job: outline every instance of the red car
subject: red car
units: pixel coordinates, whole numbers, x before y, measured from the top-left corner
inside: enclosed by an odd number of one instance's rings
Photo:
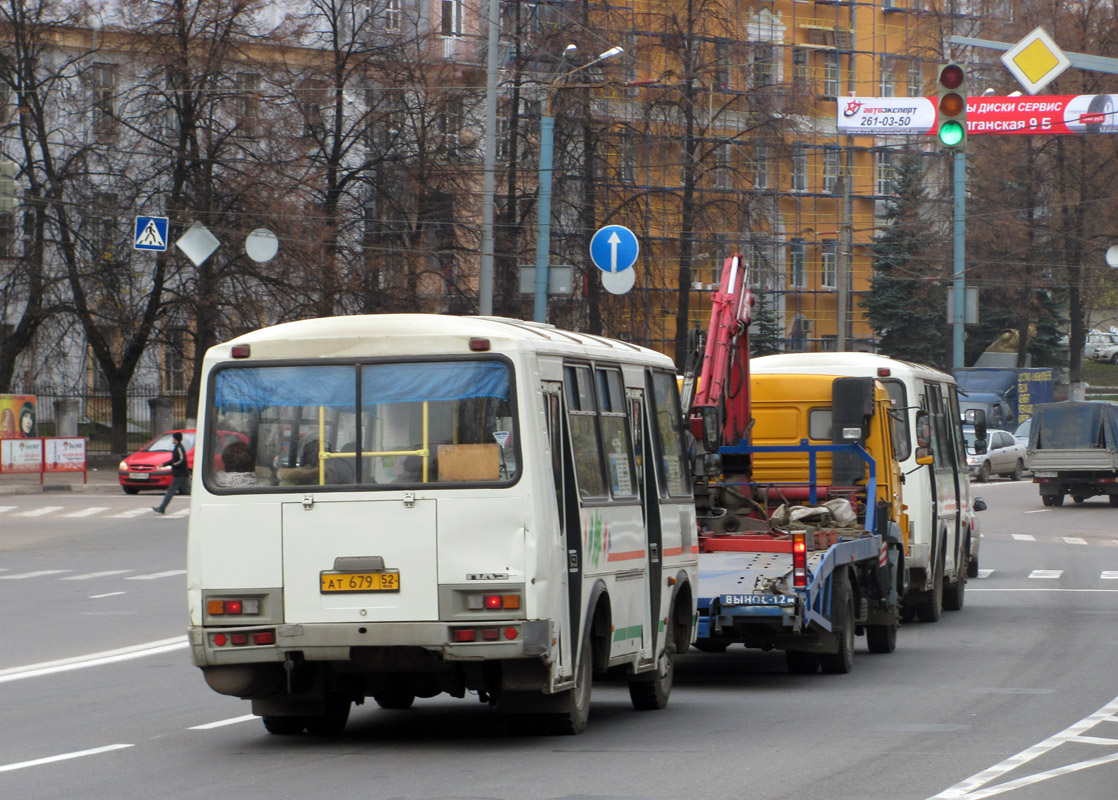
[[[137,494],[141,489],[165,490],[169,487],[172,477],[169,465],[174,444],[172,434],[177,431],[166,431],[147,444],[140,450],[121,461],[118,467],[118,478],[124,492],[128,494]],[[179,431],[182,435],[182,444],[187,449],[187,465],[193,470],[194,459],[195,429],[184,429]],[[221,450],[231,441],[237,439],[248,442],[247,436],[231,431],[218,431],[221,438]],[[219,454],[217,468],[221,468]]]

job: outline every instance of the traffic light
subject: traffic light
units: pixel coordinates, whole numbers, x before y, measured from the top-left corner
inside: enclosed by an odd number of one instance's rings
[[[17,205],[17,190],[15,179],[20,167],[14,162],[0,159],[0,213],[13,213]]]
[[[950,63],[939,67],[937,84],[938,94],[937,110],[938,138],[940,148],[950,150],[964,150],[966,145],[966,113],[967,99],[966,74],[961,65]]]

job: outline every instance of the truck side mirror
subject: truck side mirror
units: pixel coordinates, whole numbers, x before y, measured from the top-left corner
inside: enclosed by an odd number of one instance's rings
[[[917,412],[915,425],[916,443],[915,459],[918,465],[930,465],[934,463],[934,459],[931,447],[931,424],[928,412],[921,410]]]

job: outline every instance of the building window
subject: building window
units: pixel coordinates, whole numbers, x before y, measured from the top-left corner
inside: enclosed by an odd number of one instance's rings
[[[918,97],[923,96],[924,84],[924,76],[923,71],[919,65],[910,65],[907,77],[907,94],[911,97]]]
[[[791,190],[794,192],[807,192],[807,154],[804,145],[795,145],[792,152],[791,165]]]
[[[729,142],[722,142],[714,146],[712,154],[713,168],[713,188],[724,190],[729,189],[731,185],[731,155]]]
[[[440,131],[444,137],[444,143],[448,154],[455,154],[458,149],[460,135],[463,127],[464,117],[463,99],[459,96],[452,96],[447,99],[442,112],[439,125]]]
[[[95,206],[91,222],[92,229],[89,241],[91,252],[91,261],[93,265],[110,264],[114,261],[118,240],[117,221],[120,217],[118,196],[114,193],[97,192],[94,199]]]
[[[895,71],[894,64],[889,60],[883,59],[881,64],[880,75],[880,79],[879,96],[886,97],[895,96]]]
[[[168,342],[165,351],[165,381],[164,386],[165,390],[176,393],[185,392],[187,387],[186,374],[186,331],[181,328],[172,328],[167,332]]]
[[[792,54],[793,76],[795,83],[803,88],[809,79],[809,51],[804,48],[794,48]]]
[[[249,137],[253,135],[256,119],[257,102],[259,89],[259,75],[255,73],[240,72],[234,75],[235,92],[232,105],[232,112],[235,129],[237,136]]]
[[[891,150],[882,149],[874,152],[875,170],[875,194],[886,196],[893,194],[894,169]]]
[[[837,241],[830,238],[822,241],[821,262],[821,287],[825,289],[833,289],[837,288]]]
[[[462,16],[463,12],[461,0],[442,0],[441,5],[441,34],[448,37],[461,35],[463,28],[463,23]]]
[[[832,193],[836,191],[840,174],[840,152],[838,147],[832,146],[826,146],[823,151],[822,186],[824,192],[828,193]]]
[[[792,289],[801,289],[806,288],[807,284],[805,264],[805,241],[801,238],[793,238],[790,242],[790,246],[789,250],[790,256],[790,284]]]
[[[769,148],[764,145],[755,145],[753,152],[753,161],[752,168],[754,187],[756,189],[766,189],[770,188],[771,164],[771,160]]]
[[[634,138],[628,131],[624,131],[620,134],[619,143],[619,179],[624,183],[632,184],[636,182],[636,150]]]
[[[730,64],[731,59],[728,45],[723,42],[716,42],[714,45],[714,83],[716,87],[724,90],[728,90],[732,89],[732,72]]]
[[[776,79],[774,48],[771,44],[756,44],[753,50],[753,82],[755,87],[761,87],[773,85]]]
[[[838,52],[832,51],[828,51],[824,53],[824,88],[823,95],[831,97],[837,97],[840,93],[840,57]]]
[[[92,119],[95,130],[102,132],[106,131],[112,124],[114,117],[114,95],[116,83],[116,75],[117,65],[108,63],[94,63],[91,72],[92,94]]]
[[[384,15],[385,23],[385,30],[389,32],[398,32],[401,28],[401,0],[386,0]]]

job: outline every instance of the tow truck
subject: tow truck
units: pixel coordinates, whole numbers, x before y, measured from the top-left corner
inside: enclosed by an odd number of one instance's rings
[[[753,302],[739,253],[725,260],[719,291],[714,292],[708,335],[694,337],[693,355],[683,376],[682,393],[694,446],[695,497],[699,524],[699,621],[696,648],[719,653],[735,642],[764,650],[783,649],[791,673],[846,673],[852,670],[856,635],[864,634],[871,653],[891,653],[895,648],[905,576],[904,554],[908,523],[901,494],[902,474],[893,448],[890,398],[884,386],[872,378],[819,375],[749,375],[749,332]],[[930,426],[926,417],[917,420],[917,442],[924,463],[931,463]]]

